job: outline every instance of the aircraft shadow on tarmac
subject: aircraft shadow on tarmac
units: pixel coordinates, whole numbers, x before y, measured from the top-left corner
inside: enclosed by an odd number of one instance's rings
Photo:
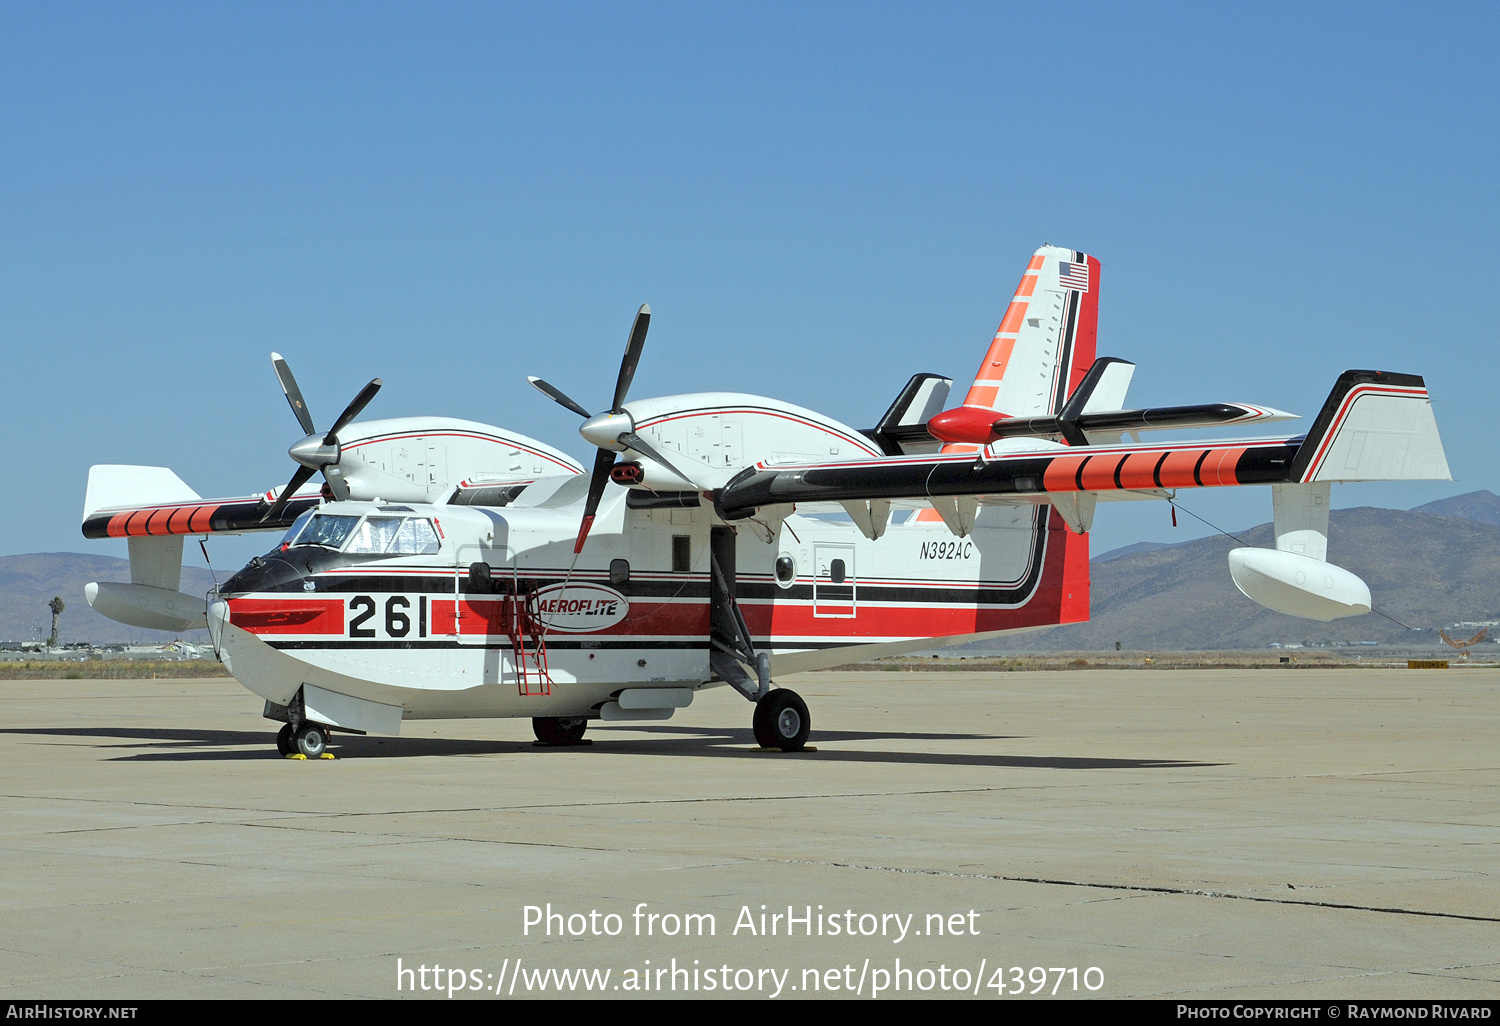
[[[634,725],[620,728],[599,727],[594,730],[596,745],[548,748],[527,742],[500,740],[332,735],[329,749],[339,758],[372,759],[451,756],[486,756],[532,754],[538,757],[572,757],[637,755],[746,758],[871,764],[1074,769],[1202,768],[1224,764],[1189,760],[1108,758],[1071,755],[1029,756],[979,753],[822,748],[818,751],[785,755],[758,749],[749,728],[713,728]],[[276,759],[273,733],[206,729],[61,727],[0,729],[0,734],[58,738],[45,744],[140,751],[114,756],[111,761],[196,762]],[[1002,742],[1016,739],[1002,735],[884,731],[817,731],[810,740],[812,746],[842,742]],[[611,735],[613,731],[662,735],[648,739]],[[93,742],[68,741],[69,738],[95,738]]]

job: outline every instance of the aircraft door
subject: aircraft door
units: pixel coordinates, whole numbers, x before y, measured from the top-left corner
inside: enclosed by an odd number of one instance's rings
[[[454,587],[453,597],[455,613],[451,624],[452,636],[460,645],[485,645],[508,644],[510,639],[505,630],[505,600],[515,586],[516,568],[514,554],[509,548],[497,549],[474,544],[457,546],[455,550]],[[472,581],[470,571],[475,562],[488,566],[490,581],[487,588],[482,579]]]
[[[854,618],[857,612],[857,580],[855,570],[855,546],[846,544],[828,544],[814,543],[814,556],[813,611],[815,617]]]

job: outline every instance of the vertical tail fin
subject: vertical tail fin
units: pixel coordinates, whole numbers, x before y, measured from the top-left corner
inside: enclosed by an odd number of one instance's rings
[[[967,438],[979,441],[993,437],[989,426],[1002,417],[1058,416],[1095,361],[1100,277],[1099,259],[1076,251],[1045,245],[1034,252],[962,405],[938,415],[928,422],[928,430],[939,439]],[[965,441],[948,441],[940,448],[943,453],[978,452],[985,446]],[[939,519],[935,510],[921,510],[918,521]],[[1083,546],[1083,580],[1087,581],[1087,547]]]
[[[1000,417],[1032,417],[1057,415],[1095,360],[1100,272],[1099,259],[1076,251],[1046,246],[1035,251],[960,409],[943,415],[947,418],[987,424]],[[944,451],[963,451],[974,446],[949,445]]]

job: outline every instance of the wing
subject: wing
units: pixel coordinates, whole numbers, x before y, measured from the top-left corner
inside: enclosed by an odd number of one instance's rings
[[[82,529],[84,536],[91,539],[161,537],[216,533],[236,533],[287,529],[304,511],[315,507],[323,500],[318,489],[301,492],[288,501],[274,520],[261,520],[277,498],[277,491],[222,499],[203,499],[167,468],[102,465],[91,468]]]
[[[1017,438],[975,452],[849,460],[792,466],[755,465],[733,478],[718,496],[719,507],[727,517],[745,517],[760,506],[804,502],[873,502],[903,498],[1057,502],[1056,496],[1098,497],[1188,488],[1329,481],[1447,479],[1448,470],[1422,378],[1371,371],[1348,371],[1341,375],[1308,436],[1147,445],[1064,445]]]
[[[771,468],[760,464],[735,477],[719,496],[719,506],[730,516],[742,516],[762,505],[804,502],[976,496],[1002,501],[1060,493],[1158,490],[1213,486],[1282,483],[1290,480],[1290,466],[1304,440],[1300,437],[1148,446],[1050,446],[1044,450],[1031,443],[1018,452],[992,449],[984,453],[861,460]]]

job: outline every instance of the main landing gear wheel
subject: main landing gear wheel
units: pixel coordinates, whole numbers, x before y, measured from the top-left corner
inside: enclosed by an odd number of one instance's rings
[[[763,748],[778,748],[785,752],[802,751],[808,739],[810,728],[810,717],[804,701],[794,691],[778,688],[764,695],[756,704],[753,721],[754,737]]]
[[[279,731],[276,738],[276,746],[279,753],[283,756],[293,755],[296,750],[293,739],[294,727],[288,722]]]
[[[293,735],[295,751],[310,759],[318,759],[325,753],[327,742],[327,733],[322,727],[309,723],[304,723]]]
[[[587,726],[587,719],[582,717],[534,717],[532,721],[534,733],[537,739],[547,745],[576,745],[582,740]]]

